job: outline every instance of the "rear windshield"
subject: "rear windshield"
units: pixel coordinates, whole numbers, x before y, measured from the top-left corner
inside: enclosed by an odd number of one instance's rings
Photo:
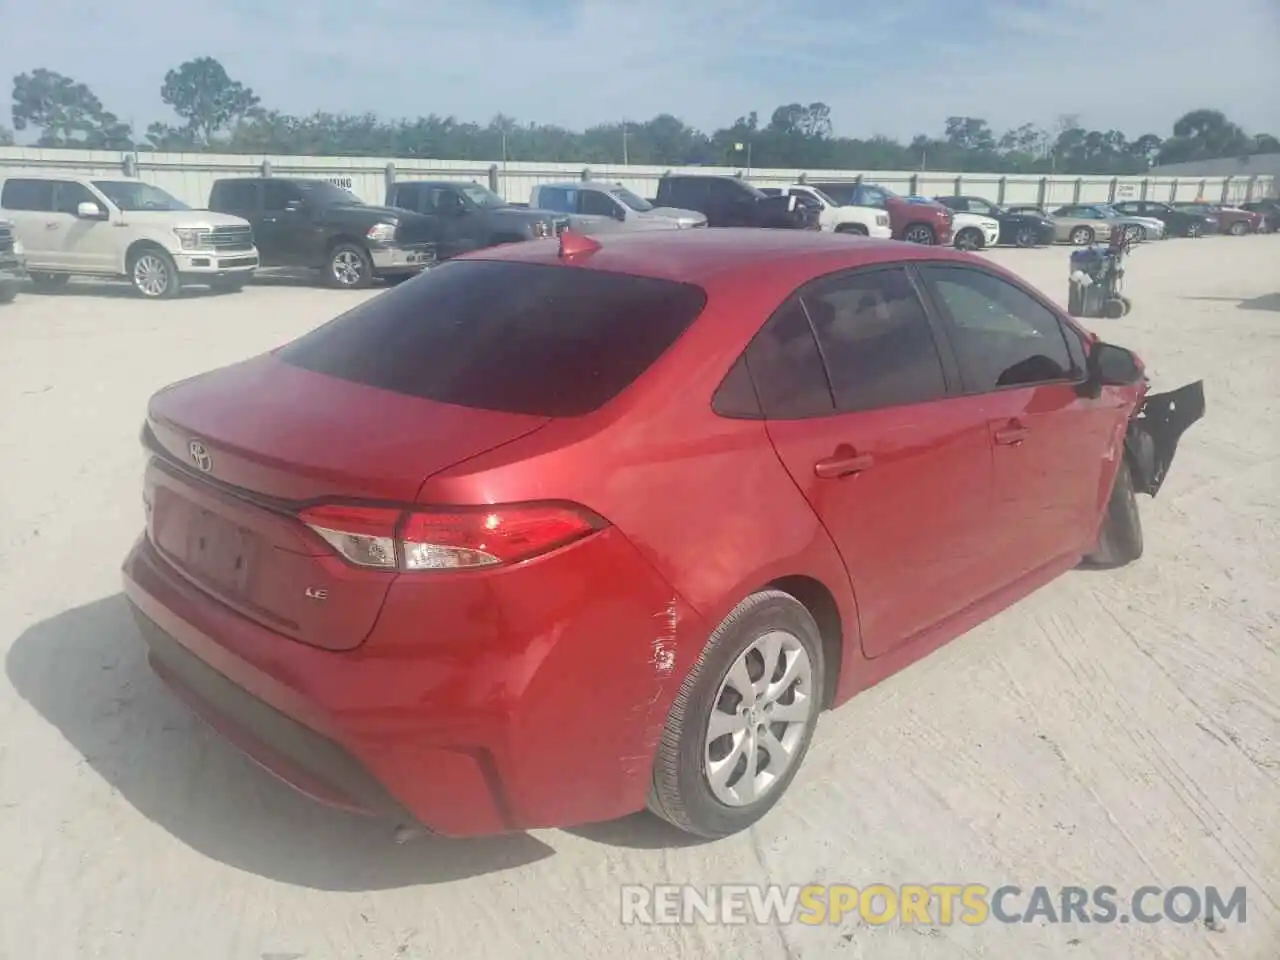
[[[447,262],[372,299],[279,349],[275,356],[297,367],[382,389],[443,402],[500,411],[556,417],[583,415],[603,405],[632,383],[688,328],[706,305],[702,288],[678,282],[563,266],[464,260]]]

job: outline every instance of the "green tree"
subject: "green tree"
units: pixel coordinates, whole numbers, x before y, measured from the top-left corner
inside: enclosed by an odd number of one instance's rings
[[[250,115],[259,105],[260,99],[250,88],[230,78],[222,64],[214,58],[206,56],[185,62],[166,73],[160,96],[186,123],[186,130],[196,144],[208,144],[216,134]]]
[[[1173,128],[1173,136],[1164,142],[1159,153],[1159,163],[1170,163],[1194,160],[1247,155],[1255,144],[1236,123],[1229,121],[1221,111],[1203,108],[1189,112],[1176,121]]]
[[[35,127],[41,131],[36,145],[48,147],[75,147],[95,149],[129,149],[132,145],[132,134],[129,125],[107,110],[88,86],[56,72],[40,68],[33,71],[16,75],[13,79],[12,98],[12,116],[14,127],[19,132]]]

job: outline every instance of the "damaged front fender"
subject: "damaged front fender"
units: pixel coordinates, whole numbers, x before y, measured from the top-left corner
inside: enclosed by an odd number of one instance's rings
[[[1176,451],[1178,441],[1187,428],[1203,417],[1205,410],[1203,381],[1195,381],[1176,390],[1164,393],[1148,395],[1139,406],[1131,418],[1126,431],[1125,450],[1129,458],[1135,491],[1154,497],[1163,484]]]

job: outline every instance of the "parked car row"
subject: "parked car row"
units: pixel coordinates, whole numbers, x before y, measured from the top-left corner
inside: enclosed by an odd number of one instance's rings
[[[451,181],[399,181],[389,185],[383,206],[364,203],[350,191],[321,179],[269,177],[224,178],[213,182],[207,210],[194,210],[162,189],[133,178],[50,175],[9,177],[0,186],[0,257],[0,301],[13,296],[24,269],[15,251],[25,248],[26,272],[37,288],[56,289],[74,275],[127,279],[146,299],[172,298],[187,284],[205,284],[223,292],[238,292],[259,267],[313,270],[331,287],[361,290],[379,279],[394,281],[461,254],[501,244],[556,238],[569,228],[584,234],[719,227],[744,227],[822,231],[974,250],[1001,244],[1029,247],[1059,242],[1083,245],[1106,241],[1121,230],[1134,242],[1168,237],[1263,232],[1280,223],[1275,201],[1258,201],[1247,210],[1218,204],[1141,201],[1067,205],[1050,212],[1033,205],[1001,206],[978,196],[902,197],[882,185],[863,182],[806,182],[762,189],[739,177],[676,173],[660,178],[654,200],[644,199],[617,182],[571,181],[535,185],[526,203],[510,202],[480,183]]]

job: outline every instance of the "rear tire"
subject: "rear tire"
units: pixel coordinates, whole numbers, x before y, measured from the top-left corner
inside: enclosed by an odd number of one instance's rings
[[[1248,224],[1243,221],[1237,221],[1232,223],[1228,231],[1233,236],[1244,236],[1248,231]]]
[[[745,599],[720,623],[685,680],[672,707],[657,751],[648,805],[651,811],[685,832],[711,839],[739,832],[762,818],[784,794],[803,761],[821,710],[824,685],[823,646],[818,628],[810,612],[792,596],[779,590],[763,590]],[[774,744],[778,759],[770,754],[769,743]]]
[[[1085,558],[1087,565],[1098,568],[1115,568],[1134,562],[1142,556],[1144,547],[1141,520],[1128,459],[1125,455],[1119,466],[1100,533],[1097,549]]]
[[[1092,228],[1084,226],[1074,228],[1071,232],[1069,239],[1072,244],[1076,246],[1084,246],[1092,244],[1095,239],[1095,233]]]

